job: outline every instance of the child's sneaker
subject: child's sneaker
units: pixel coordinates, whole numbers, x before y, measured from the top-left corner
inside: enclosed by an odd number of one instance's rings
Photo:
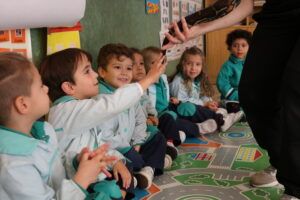
[[[217,126],[216,121],[213,119],[209,119],[201,123],[197,123],[197,125],[199,129],[200,134],[203,134],[201,135],[212,133],[216,131],[218,127]]]
[[[145,167],[143,167],[140,171],[135,174],[135,176],[137,180],[137,186],[142,189],[146,189],[150,188],[151,184],[152,186],[152,181],[154,177],[154,171],[151,167],[147,166]]]
[[[171,168],[172,164],[172,159],[170,155],[166,154],[165,156],[164,163],[164,169],[168,169]]]
[[[292,196],[291,196],[287,194],[283,194],[283,196],[279,199],[282,200],[299,200],[299,198]]]
[[[256,187],[272,187],[278,185],[278,180],[277,182],[276,176],[277,170],[272,166],[267,167],[264,171],[260,172],[257,173],[252,176],[251,175],[250,181],[250,185]]]
[[[133,176],[133,184],[134,190],[136,188],[138,183],[136,177]]]
[[[176,159],[178,154],[178,150],[174,145],[172,142],[168,141],[167,143],[166,154],[170,156],[172,159],[172,160]]]
[[[181,131],[177,131],[179,132],[179,136],[182,144],[183,142],[184,144],[185,139],[186,141],[186,136],[185,132]]]
[[[224,132],[228,130],[233,124],[237,122],[242,118],[244,114],[243,111],[240,111],[236,113],[231,113],[226,115],[223,119],[224,119],[224,123],[221,127],[221,131]]]
[[[226,109],[222,108],[218,108],[216,112],[217,113],[221,114],[225,117],[227,114],[228,116],[228,113]]]

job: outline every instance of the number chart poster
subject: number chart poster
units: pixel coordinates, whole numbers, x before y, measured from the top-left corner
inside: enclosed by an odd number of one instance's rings
[[[168,28],[171,22],[178,21],[179,21],[181,17],[184,17],[193,13],[201,9],[203,4],[202,0],[162,0],[160,1],[161,23],[161,29],[159,34],[160,38],[161,46],[165,37],[165,33],[168,32]],[[178,44],[174,45],[171,49],[168,49],[166,54],[169,61],[179,59],[185,49],[195,46],[203,50],[204,49],[203,42],[203,36],[200,36],[192,40],[186,42],[182,44]]]

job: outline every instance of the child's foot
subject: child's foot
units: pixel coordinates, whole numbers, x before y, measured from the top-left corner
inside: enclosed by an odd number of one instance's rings
[[[224,123],[221,127],[221,131],[224,132],[228,130],[233,124],[237,122],[242,118],[244,114],[243,111],[240,111],[236,113],[231,113],[226,115],[223,119],[224,119]]]
[[[183,142],[184,144],[185,139],[186,141],[186,136],[185,132],[181,131],[177,131],[179,132],[179,136],[182,144]]]
[[[216,112],[217,113],[221,114],[225,117],[227,114],[228,116],[228,113],[226,109],[222,108],[218,108]]]
[[[134,190],[137,186],[138,184],[136,177],[133,176],[133,180],[132,178],[133,182],[133,184]]]
[[[170,155],[166,154],[165,156],[164,163],[164,169],[168,169],[171,168],[172,164],[172,159]]]
[[[136,180],[137,178],[137,184],[138,182],[137,186],[142,189],[146,189],[150,188],[151,184],[152,186],[152,181],[154,177],[154,171],[151,167],[147,166],[145,167],[143,167],[140,171],[135,174]]]
[[[292,196],[291,196],[287,194],[283,194],[283,196],[281,196],[280,200],[299,200],[299,198]]]
[[[214,119],[209,119],[201,123],[197,123],[197,125],[199,129],[200,134],[203,134],[201,135],[212,133],[216,131],[218,127],[217,126],[217,125]]]
[[[278,180],[277,182],[276,175],[277,171],[273,166],[269,166],[269,167],[260,172],[258,172],[251,176],[250,181],[250,185],[256,187],[272,187],[278,185]]]
[[[170,156],[172,159],[172,160],[176,159],[178,154],[178,150],[171,141],[168,141],[167,143],[166,154]]]

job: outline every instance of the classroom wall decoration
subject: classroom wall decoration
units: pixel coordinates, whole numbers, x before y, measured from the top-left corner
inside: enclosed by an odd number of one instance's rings
[[[0,30],[0,52],[16,52],[21,54],[30,59],[32,58],[32,50],[31,43],[30,30],[28,29],[15,29],[13,30]]]
[[[155,14],[159,13],[159,0],[146,0],[146,10],[147,14]]]
[[[174,21],[179,21],[181,17],[184,17],[197,11],[201,9],[203,4],[202,0],[161,0],[161,30],[159,34],[160,36],[160,43],[162,44],[163,40],[165,36],[164,35],[168,30],[169,24]],[[196,38],[187,42],[180,44],[174,45],[174,47],[168,50],[166,54],[169,61],[179,59],[185,49],[194,46],[196,46],[203,50],[203,36],[200,36]]]
[[[81,47],[80,42],[80,37],[79,32],[82,28],[80,23],[78,22],[75,26],[71,27],[62,27],[52,28],[48,28],[47,43],[47,55],[51,54],[64,49],[69,48],[79,48]]]

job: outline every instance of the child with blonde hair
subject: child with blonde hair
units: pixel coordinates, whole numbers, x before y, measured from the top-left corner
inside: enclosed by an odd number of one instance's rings
[[[229,129],[234,123],[240,120],[243,115],[242,111],[235,113],[228,114],[226,110],[219,107],[218,103],[212,99],[213,92],[207,76],[203,70],[204,66],[204,54],[199,48],[195,47],[190,48],[185,50],[181,57],[176,71],[173,79],[170,85],[170,90],[171,96],[176,98],[172,100],[174,104],[179,104],[182,102],[189,102],[191,106],[186,108],[193,115],[188,118],[193,121],[200,121],[210,119],[214,119],[218,127],[221,131],[225,131]]]
[[[186,120],[184,120],[182,116],[183,116],[190,115],[190,113],[185,111],[181,117],[178,111],[182,111],[185,106],[190,106],[186,103],[181,105],[178,110],[174,108],[174,105],[170,103],[170,99],[169,88],[167,77],[165,74],[162,74],[157,81],[148,88],[147,92],[149,96],[152,106],[156,108],[158,115],[159,121],[162,121],[166,119],[171,120],[178,125],[178,129],[184,132],[187,136],[191,137],[195,137],[199,136],[203,134],[211,133],[217,130],[217,126],[214,120],[209,120],[198,122],[193,122]],[[151,46],[142,50],[143,59],[144,57],[146,71],[150,71],[154,67],[154,63],[158,61],[157,60],[162,54],[162,50],[156,47]]]

